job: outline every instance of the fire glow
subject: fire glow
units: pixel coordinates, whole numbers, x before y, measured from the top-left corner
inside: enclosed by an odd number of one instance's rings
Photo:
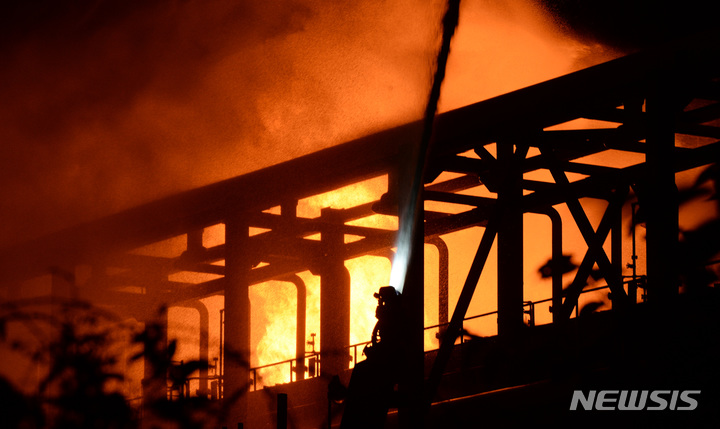
[[[378,10],[364,3],[355,11],[357,16],[369,17],[375,22],[357,21],[338,8],[318,7],[315,15],[293,11],[287,19],[303,21],[277,34],[266,34],[253,26],[255,47],[245,39],[235,43],[221,33],[198,39],[166,20],[153,35],[182,33],[183,42],[161,57],[148,51],[163,48],[162,43],[150,44],[140,57],[165,62],[147,74],[153,78],[137,87],[104,85],[103,74],[114,77],[114,60],[127,65],[127,28],[159,27],[150,11],[140,25],[123,16],[78,45],[88,49],[71,52],[50,44],[58,52],[66,52],[59,68],[60,56],[30,58],[29,52],[43,45],[41,35],[16,49],[12,58],[24,66],[2,72],[9,82],[7,99],[29,103],[51,97],[57,101],[14,109],[9,102],[3,110],[9,120],[2,124],[3,141],[24,143],[21,124],[38,124],[53,116],[65,122],[48,125],[46,132],[55,135],[30,135],[26,138],[58,143],[43,155],[45,147],[29,144],[26,158],[8,160],[26,170],[12,176],[15,181],[3,183],[3,195],[23,195],[7,207],[6,235],[48,230],[129,207],[165,194],[221,180],[329,146],[370,131],[417,118],[429,79],[418,71],[434,54],[432,28],[439,15],[437,5],[425,8],[407,1]],[[501,11],[483,1],[481,8],[464,2],[465,25],[458,30],[464,44],[452,48],[462,53],[448,63],[450,91],[441,102],[445,110],[570,71],[577,60],[591,49],[549,33],[543,27],[540,35],[514,31],[531,21],[536,24],[541,13],[533,7],[513,0]],[[265,365],[294,357],[295,303],[292,288],[272,283],[258,286],[255,311],[268,325],[254,333],[254,365]],[[351,342],[367,341],[374,322],[372,293],[385,283],[387,259],[364,256],[347,262],[352,278]],[[415,181],[410,201],[402,206],[389,284],[402,292],[410,260],[421,181]],[[376,199],[388,184],[355,186],[352,191],[330,193],[306,205],[315,209],[356,205],[353,196],[368,191]],[[134,96],[118,97],[129,104],[92,110],[92,104],[79,102],[77,87],[97,90],[99,99],[112,103],[112,96],[99,91],[104,88],[117,88]],[[188,2],[175,13],[185,18],[189,28],[204,30],[214,27],[200,21],[226,15],[224,10],[197,12],[197,2]],[[308,285],[307,333],[319,332],[318,278],[299,272]],[[186,64],[209,60],[185,57],[185,52],[208,52],[212,46],[220,49],[208,62],[187,72]],[[49,69],[74,77],[63,89],[44,77]],[[489,44],[477,37],[486,27],[494,34],[503,29],[502,44]],[[107,52],[107,65],[98,69],[86,52]],[[266,385],[287,381],[287,371],[278,370],[278,375],[265,375]],[[501,57],[531,59],[523,67],[493,61]],[[365,219],[366,225],[386,228],[387,218]],[[263,14],[259,25],[274,29],[281,25]],[[83,70],[93,70],[98,76],[83,83]],[[44,112],[58,105],[83,107],[79,113],[67,108]],[[252,17],[263,8],[246,5]],[[417,167],[423,163],[416,156],[408,163]],[[49,168],[36,161],[52,157]],[[369,52],[367,46],[379,46],[379,52]],[[542,60],[527,51],[543,52]],[[463,242],[459,253],[473,246]],[[29,115],[39,110],[48,118]],[[93,156],[98,145],[104,156]],[[107,118],[123,118],[111,124]],[[356,37],[337,38],[338,33]],[[189,348],[194,340],[181,343]],[[103,119],[93,118],[96,111]]]

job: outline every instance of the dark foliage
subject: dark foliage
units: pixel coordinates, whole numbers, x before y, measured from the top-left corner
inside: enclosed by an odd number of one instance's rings
[[[141,419],[145,420],[142,427],[202,428],[215,421],[219,408],[205,397],[181,397],[172,402],[167,399],[166,390],[168,381],[174,386],[184,385],[190,376],[207,363],[192,361],[179,366],[172,360],[176,347],[175,341],[166,344],[161,325],[149,323],[139,333],[112,314],[85,303],[69,301],[58,304],[36,301],[3,304],[0,316],[1,340],[14,350],[20,352],[35,364],[46,370],[33,393],[24,393],[7,380],[0,378],[0,398],[3,428],[92,429],[127,429],[141,427]],[[111,383],[123,382],[124,376],[116,370],[121,363],[117,344],[122,335],[126,335],[130,340],[126,347],[144,350],[129,359],[128,363],[143,358],[150,367],[151,376],[143,381],[144,387],[155,386],[159,395],[145,399],[142,409],[132,406],[126,397],[116,389],[111,389]],[[21,341],[11,339],[7,331],[8,325],[20,322],[35,337]],[[38,305],[44,306],[47,311],[37,311]]]

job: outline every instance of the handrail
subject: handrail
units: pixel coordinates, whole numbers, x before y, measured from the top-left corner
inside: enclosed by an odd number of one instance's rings
[[[253,375],[253,390],[257,390],[257,370],[265,369],[271,367],[278,366],[286,364],[290,364],[290,382],[293,381],[292,375],[295,369],[292,365],[298,358],[289,359],[256,367],[250,368],[250,370]],[[366,341],[344,347],[348,350],[353,349],[352,360],[354,364],[358,364],[357,353],[358,347],[368,345],[372,341]],[[536,301],[524,301],[523,307],[530,306],[532,309],[535,305],[553,301],[551,297]],[[473,320],[497,314],[497,310],[467,317],[462,320],[466,321]],[[608,284],[597,287],[583,290],[582,294],[610,288]],[[443,323],[424,327],[425,331],[444,327],[449,325],[449,323]],[[320,352],[306,352],[305,358],[317,357],[319,360]],[[460,336],[461,343],[462,345],[464,336]],[[624,283],[629,283],[632,281],[625,281]],[[425,352],[436,350],[432,349]]]
[[[258,376],[257,371],[269,368],[288,364],[290,369],[289,373],[290,377],[289,382],[293,382],[293,373],[297,382],[297,367],[293,365],[299,360],[295,357],[281,361],[250,368],[253,380],[252,385],[253,392],[259,389],[257,388]],[[353,350],[352,355],[352,363],[358,364],[358,347],[369,345],[372,341],[364,341],[344,347],[347,351]],[[530,306],[530,312],[534,312],[534,305],[553,301],[551,297],[536,301],[524,301],[523,307]],[[306,352],[304,359],[316,358],[315,365],[317,370],[320,360],[320,352],[319,351]],[[497,310],[467,317],[462,320],[466,321],[473,320],[497,314]],[[449,323],[442,323],[424,327],[424,330],[438,329],[449,325]],[[583,290],[582,293],[587,293],[609,288],[608,284],[594,288]],[[221,384],[224,377],[218,374],[206,377],[207,381],[214,380],[218,380]],[[460,335],[460,343],[464,344],[464,335]],[[622,283],[624,284],[633,282],[635,280],[629,280]],[[188,380],[195,379],[201,377],[188,377]],[[314,377],[320,376],[316,369]],[[431,352],[437,349],[432,349],[425,352]]]
[[[294,364],[298,361],[297,357],[292,358],[277,362],[250,368],[250,371],[252,375],[252,391],[256,391],[258,379],[257,372],[258,370],[267,369],[267,368],[289,364],[290,374],[290,378],[289,382],[293,382],[293,375],[297,376],[296,367]],[[302,360],[316,358],[316,366],[319,362],[320,358],[320,351],[314,352],[307,352]],[[315,378],[319,375],[319,371],[315,371]],[[304,367],[309,369],[309,365],[304,365]]]

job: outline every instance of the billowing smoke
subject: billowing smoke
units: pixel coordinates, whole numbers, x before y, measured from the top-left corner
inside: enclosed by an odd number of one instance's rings
[[[394,125],[422,118],[438,42],[437,24],[443,16],[444,2],[378,1],[328,2],[316,0],[275,0],[263,2],[228,0],[182,0],[128,1],[112,0],[12,1],[0,5],[0,81],[0,214],[0,247],[175,193],[252,171]],[[528,0],[464,2],[440,105],[442,111],[545,80],[599,60],[593,55],[602,49],[599,44],[578,42],[559,31],[549,17]]]
[[[18,2],[4,2],[0,14],[2,67],[0,71],[0,142],[1,246],[116,211],[172,193],[225,179],[279,162],[420,116],[427,66],[432,56],[433,29],[425,26],[440,12],[435,5],[412,7],[409,1],[382,3],[363,1],[339,4],[310,0],[238,1],[161,0],[149,2],[110,0]]]
[[[0,247],[175,193],[246,173],[397,124],[422,118],[438,44],[438,26],[444,10],[445,1],[420,2],[413,0],[332,2],[317,0],[35,0],[14,0],[0,4],[0,98]],[[600,44],[569,38],[530,0],[486,0],[464,2],[438,110],[444,111],[561,75],[611,56]]]
[[[616,48],[626,52],[646,48],[667,42],[717,25],[716,15],[713,2],[701,0],[671,1],[660,2],[649,0],[532,0],[541,5],[557,19],[559,24],[576,37],[585,41],[596,41]]]

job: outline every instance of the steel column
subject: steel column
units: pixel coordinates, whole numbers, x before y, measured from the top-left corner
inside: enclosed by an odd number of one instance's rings
[[[404,315],[404,343],[400,379],[398,387],[401,397],[398,409],[400,427],[404,429],[414,429],[423,427],[424,416],[423,412],[424,400],[423,394],[424,374],[424,228],[423,224],[424,214],[422,200],[417,207],[417,223],[412,241],[412,248],[407,275],[402,295],[402,304]],[[401,221],[411,221],[401,217]]]
[[[250,338],[251,326],[251,306],[249,296],[249,275],[252,268],[252,262],[249,256],[249,224],[241,214],[236,214],[226,221],[226,269],[225,310],[224,383],[223,396],[230,410],[228,416],[230,425],[240,422],[246,422],[248,417],[248,391],[250,384],[250,369],[251,346]]]
[[[347,348],[350,344],[350,303],[351,299],[350,288],[350,275],[344,264],[344,235],[335,228],[329,228],[321,232],[321,242],[323,254],[321,265],[316,272],[321,276],[320,285],[320,333],[321,375],[330,377],[339,374],[349,368],[349,352]],[[335,222],[342,222],[338,211],[330,208],[326,208],[321,211],[321,221],[331,224]]]
[[[665,76],[661,76],[648,97],[646,103],[646,109],[648,116],[648,128],[646,162],[647,170],[646,179],[645,200],[640,203],[645,215],[647,232],[646,241],[647,274],[648,278],[648,301],[670,301],[678,292],[677,252],[678,242],[678,198],[674,172],[673,157],[675,146],[674,124],[675,120],[672,99],[672,89],[667,86],[668,80]]]
[[[498,165],[502,167],[502,179],[498,185],[498,203],[499,209],[502,214],[498,227],[497,251],[498,271],[498,286],[497,290],[498,314],[498,335],[505,335],[517,333],[522,327],[524,318],[523,307],[523,212],[520,203],[523,195],[522,182],[522,172],[514,158],[512,142],[497,142]]]

